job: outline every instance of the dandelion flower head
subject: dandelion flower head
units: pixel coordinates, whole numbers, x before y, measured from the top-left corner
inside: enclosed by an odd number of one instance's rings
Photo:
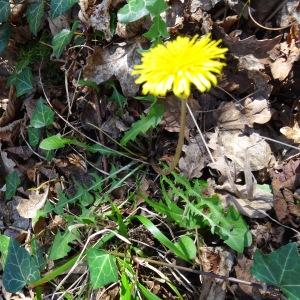
[[[152,94],[156,96],[165,96],[167,92],[172,90],[175,95],[185,100],[190,95],[191,89],[191,84],[193,84],[202,92],[209,91],[213,85],[217,85],[217,75],[220,74],[225,64],[222,60],[225,56],[227,49],[218,47],[221,41],[214,41],[209,34],[199,39],[197,35],[192,38],[179,36],[175,40],[162,44],[158,45],[146,52],[142,53],[141,64],[134,66],[133,75],[140,75],[136,80],[136,84],[143,84],[143,94]]]

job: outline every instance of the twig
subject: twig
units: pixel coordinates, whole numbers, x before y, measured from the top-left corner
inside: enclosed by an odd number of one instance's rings
[[[294,24],[296,23],[296,21],[286,26],[277,28],[273,28],[267,27],[261,24],[257,21],[254,18],[251,12],[251,9],[249,5],[248,8],[248,13],[250,18],[257,26],[262,28],[266,30],[273,31],[280,31],[286,29],[290,27]]]

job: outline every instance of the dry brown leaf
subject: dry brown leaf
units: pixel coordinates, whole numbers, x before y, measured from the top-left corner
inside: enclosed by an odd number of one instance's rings
[[[296,46],[295,41],[293,39],[290,45],[286,42],[281,43],[280,46],[280,50],[281,54],[280,57],[275,60],[276,61],[271,64],[271,71],[274,79],[278,79],[278,80],[282,81],[287,78],[293,66],[295,61],[299,60],[300,54],[300,49]]]
[[[215,116],[218,121],[219,128],[230,129],[244,129],[245,125],[252,127],[254,123],[263,124],[268,122],[271,118],[271,113],[269,103],[265,98],[261,100],[257,99],[246,98],[244,103],[226,102],[221,103],[218,110],[215,111]]]
[[[218,163],[218,160],[225,156],[233,162],[237,173],[244,170],[244,164],[247,159],[250,163],[250,171],[257,171],[272,166],[275,159],[268,143],[258,135],[253,133],[248,136],[239,131],[217,131],[211,136],[208,146],[214,150],[212,154],[216,161],[216,162],[208,164],[211,168],[219,170],[222,174],[226,175],[227,166],[224,171],[224,165]]]
[[[234,190],[231,185],[227,181],[225,184],[216,187],[217,190],[222,191],[228,192],[229,193],[219,195],[223,199],[228,203],[233,203],[241,214],[251,218],[262,218],[266,217],[265,212],[273,208],[273,195],[270,191],[266,191],[260,188],[259,186],[255,185],[253,193],[253,199],[250,200],[248,195],[247,186],[245,185],[241,185],[235,184]]]
[[[289,139],[293,140],[295,143],[300,144],[300,132],[299,123],[297,122],[296,121],[293,127],[282,127],[279,131]]]
[[[119,46],[116,49],[114,45],[106,48],[97,48],[93,54],[88,57],[86,65],[84,69],[84,75],[86,79],[92,80],[99,84],[104,82],[110,79],[114,76],[119,80],[123,94],[128,97],[132,97],[135,96],[139,89],[139,87],[135,82],[135,78],[130,74],[133,70],[133,66],[139,62],[139,56],[136,51],[138,46],[136,43],[129,45],[127,44]]]
[[[231,252],[228,251],[221,247],[209,247],[199,247],[199,254],[200,264],[203,268],[203,271],[216,273],[224,276],[228,276],[234,264],[234,258]],[[199,300],[224,300],[226,296],[226,284],[223,280],[207,277],[209,276],[204,276],[201,288],[201,292]]]
[[[43,207],[47,199],[49,190],[49,186],[47,186],[47,187],[43,193],[39,194],[38,192],[30,194],[28,199],[20,198],[16,209],[21,217],[28,219],[30,218],[34,218],[36,215],[37,211]]]
[[[207,152],[200,138],[200,136],[197,136],[194,141],[188,144],[183,146],[183,151],[185,154],[184,156],[180,158],[179,163],[179,167],[182,173],[190,179],[195,178],[200,178],[202,175],[202,171],[203,169],[206,165],[209,160],[207,156]]]
[[[52,36],[53,36],[60,32],[61,30],[66,29],[70,27],[70,23],[68,19],[65,15],[62,15],[57,17],[53,19],[52,20],[49,16],[48,18],[48,22],[49,26]]]

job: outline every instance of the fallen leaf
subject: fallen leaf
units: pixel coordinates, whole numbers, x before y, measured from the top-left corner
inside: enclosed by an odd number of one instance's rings
[[[130,45],[126,44],[125,45],[119,46],[115,49],[114,45],[106,48],[97,48],[93,54],[88,57],[86,65],[84,69],[84,73],[85,79],[92,80],[99,84],[104,82],[110,79],[114,76],[119,80],[122,91],[124,96],[131,97],[135,96],[139,89],[139,86],[135,82],[135,78],[130,74],[133,70],[133,66],[139,62],[139,55],[136,51],[138,46],[135,44]]]
[[[179,163],[179,168],[183,174],[189,178],[190,179],[196,178],[200,178],[202,175],[202,171],[203,169],[206,165],[209,160],[207,156],[207,152],[200,137],[201,136],[196,136],[194,141],[190,142],[188,145],[184,145],[183,148],[184,156],[180,158]]]
[[[300,144],[300,132],[299,123],[297,122],[295,122],[293,126],[294,127],[282,127],[279,131],[289,139],[293,140],[295,144]]]
[[[218,169],[222,174],[226,174],[226,169],[219,169],[220,165],[217,161],[224,156],[230,159],[234,163],[234,167],[236,170],[236,172],[240,172],[244,170],[244,165],[247,160],[250,162],[250,171],[257,171],[272,166],[275,160],[270,147],[268,143],[258,135],[254,133],[248,136],[243,134],[241,131],[221,131],[217,130],[213,135],[212,133],[210,140],[208,144],[209,147],[214,150],[212,154],[216,161],[208,165],[212,168]]]
[[[240,213],[248,217],[253,218],[265,218],[266,216],[265,212],[273,208],[273,195],[269,189],[263,189],[263,186],[255,185],[253,193],[253,199],[249,199],[247,185],[241,185],[235,184],[234,190],[231,185],[227,182],[224,184],[215,188],[220,191],[224,191],[229,192],[225,194],[221,194],[220,197],[226,201],[226,203],[233,203]],[[238,191],[238,193],[235,192]]]
[[[38,192],[30,194],[28,199],[20,198],[16,209],[21,217],[28,219],[30,218],[34,218],[36,215],[37,211],[41,209],[44,205],[47,199],[49,190],[49,186],[47,186],[47,187],[43,193],[39,194]]]
[[[113,0],[103,0],[102,2],[94,7],[93,6],[93,11],[90,17],[90,24],[93,29],[98,30],[104,33],[104,36],[107,41],[111,40],[113,35],[110,29],[110,5],[112,1]]]
[[[280,55],[271,65],[271,70],[273,78],[282,81],[287,78],[293,66],[295,61],[299,60],[300,54],[300,50],[296,45],[295,40],[292,40],[291,44],[284,42],[280,44]]]

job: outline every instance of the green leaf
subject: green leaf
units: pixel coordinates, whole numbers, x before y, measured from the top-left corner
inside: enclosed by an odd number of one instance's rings
[[[81,79],[77,81],[77,84],[81,86],[86,86],[92,89],[93,89],[98,92],[99,90],[99,88],[96,82],[92,80],[83,80]]]
[[[17,172],[15,170],[7,175],[5,179],[6,183],[5,199],[8,200],[10,200],[15,194],[19,185],[20,185],[21,181],[19,176]]]
[[[102,287],[110,283],[118,282],[118,271],[115,257],[109,254],[102,250],[94,248],[91,248],[87,253],[87,258],[91,284],[94,289]]]
[[[125,134],[121,140],[121,144],[125,145],[130,141],[134,141],[138,135],[142,133],[146,133],[150,128],[154,128],[155,127],[160,123],[164,113],[164,106],[162,103],[156,102],[151,106],[149,113],[145,116],[142,116],[141,119],[134,123],[130,129]]]
[[[16,240],[11,238],[9,243],[8,252],[4,268],[3,281],[4,286],[7,291],[12,293],[20,291],[26,284],[29,284],[39,279],[40,275],[39,267],[36,262],[33,258]]]
[[[165,1],[166,0],[157,0],[154,2],[149,1],[149,4],[147,4],[147,9],[152,16],[158,16],[168,8],[168,6]]]
[[[39,146],[41,149],[48,150],[54,150],[62,148],[68,145],[74,144],[74,140],[72,139],[62,137],[60,134],[58,134],[45,138],[47,139],[42,140],[42,141]]]
[[[0,23],[6,22],[10,14],[10,1],[8,0],[0,0]]]
[[[68,243],[70,243],[76,239],[76,235],[69,231],[67,231],[63,234],[62,235],[60,231],[58,231],[55,236],[53,243],[50,250],[49,259],[52,260],[56,260],[64,257],[67,256],[71,248]]]
[[[50,9],[50,13],[52,19],[61,15],[71,8],[72,6],[78,2],[78,0],[51,0]]]
[[[151,41],[157,40],[157,39],[161,38],[165,38],[169,37],[169,33],[168,33],[166,24],[159,14],[153,18],[152,24],[148,32],[145,33],[144,36]]]
[[[9,79],[8,83],[11,84],[15,85],[16,89],[17,94],[16,92],[17,97],[21,96],[32,90],[33,86],[32,85],[32,73],[30,68],[28,66],[21,70],[21,71],[12,75]]]
[[[33,260],[35,260],[36,265],[38,266],[40,271],[44,270],[47,264],[47,262],[43,254],[43,252],[39,244],[36,239],[33,239],[31,243],[31,252]]]
[[[5,50],[8,44],[10,35],[11,29],[10,25],[5,23],[0,25],[0,54]]]
[[[173,172],[174,179],[172,180],[164,175],[161,179],[161,189],[164,199],[158,202],[148,199],[144,199],[148,204],[153,207],[155,211],[163,214],[183,228],[192,229],[209,226],[212,233],[220,236],[228,246],[240,253],[243,252],[244,248],[250,245],[252,241],[251,235],[246,223],[235,207],[231,206],[225,209],[217,195],[208,196],[204,194],[207,184],[200,180],[189,181],[188,179]]]
[[[120,109],[123,109],[127,99],[124,95],[120,93],[114,85],[112,85],[113,91],[112,95],[108,98],[108,99],[117,103],[117,104]]]
[[[11,238],[5,235],[0,235],[0,248],[1,258],[1,262],[2,266],[5,266],[5,264],[8,252],[10,240]]]
[[[124,5],[118,12],[117,17],[118,17],[118,21],[125,24],[138,20],[145,16],[150,14],[153,16],[157,16],[161,13],[166,10],[168,6],[166,4],[164,0],[128,0],[128,4]]]
[[[26,16],[29,26],[31,32],[36,36],[41,26],[42,21],[44,16],[44,0],[39,0],[30,4],[29,5],[26,12]]]
[[[185,256],[191,260],[195,259],[197,251],[196,247],[192,239],[188,236],[181,236],[178,242],[175,243],[175,246],[181,250],[185,255]]]
[[[255,252],[253,265],[251,271],[252,275],[258,279],[268,284],[271,284],[279,287],[288,298],[290,300],[300,300],[300,258],[298,252],[296,243],[290,243],[274,251],[269,254],[263,254],[258,250]]]
[[[119,153],[116,150],[112,149],[108,148],[110,147],[103,146],[99,144],[93,144],[92,146],[89,146],[88,145],[87,150],[93,153],[100,153],[102,155],[108,156],[112,155],[116,155]]]
[[[30,125],[35,128],[40,128],[51,125],[53,123],[54,119],[54,112],[48,105],[44,104],[44,102],[42,98],[40,98],[37,102],[35,109],[34,109],[32,117],[30,121]]]
[[[138,287],[142,294],[145,298],[145,299],[150,300],[161,300],[161,298],[160,298],[146,288],[142,285],[143,284],[138,283]]]
[[[41,135],[41,131],[40,128],[28,127],[27,131],[28,133],[29,144],[33,147],[36,147],[38,144],[40,140]]]
[[[159,242],[171,251],[176,255],[184,260],[188,261],[190,260],[189,255],[182,251],[181,247],[175,244],[164,235],[149,219],[143,216],[138,216],[134,217],[137,218],[151,233]]]
[[[77,27],[79,23],[77,20],[73,25],[71,30],[69,29],[64,29],[55,35],[52,40],[53,53],[56,57],[58,59],[61,55],[66,46],[71,42],[72,38]]]

